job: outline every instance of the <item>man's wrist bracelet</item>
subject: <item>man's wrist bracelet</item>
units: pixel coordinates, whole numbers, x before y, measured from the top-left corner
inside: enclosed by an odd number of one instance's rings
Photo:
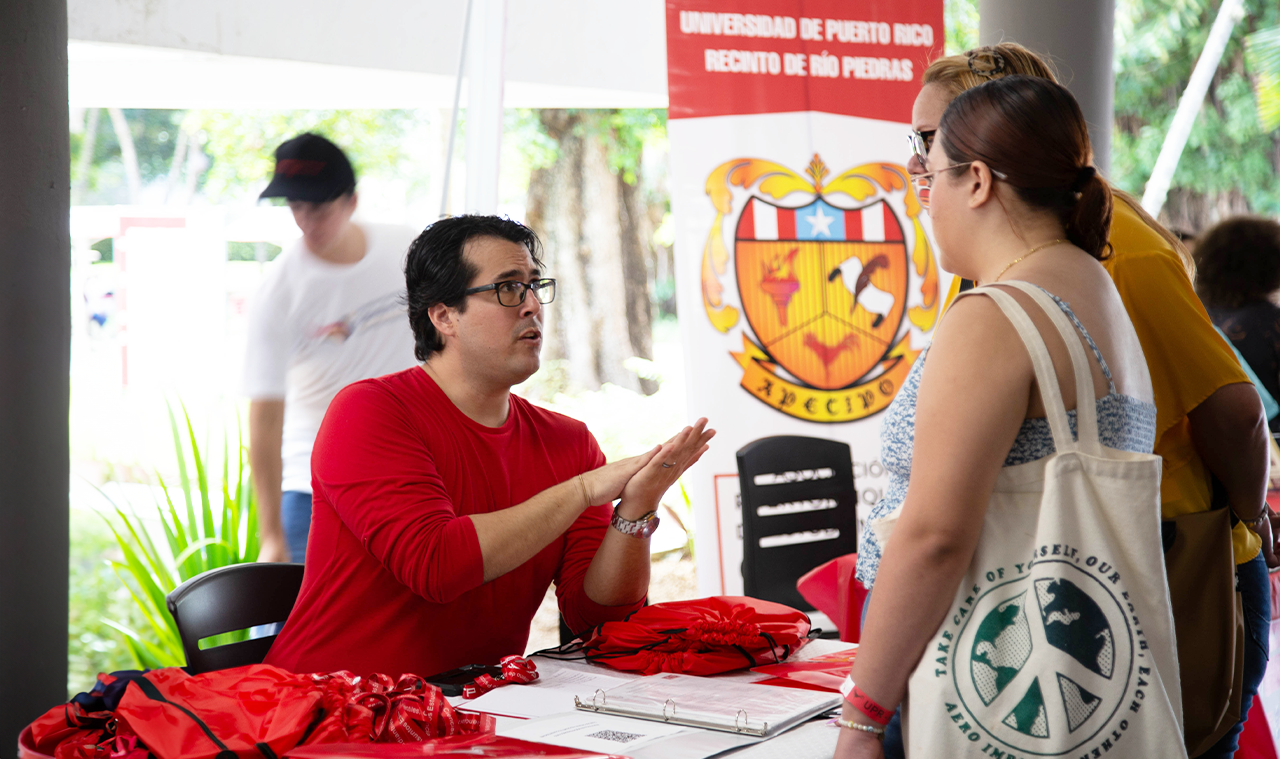
[[[577,479],[584,503],[584,509],[589,508],[591,505],[587,489],[582,474],[578,474]]]
[[[847,676],[840,689],[842,695],[848,703],[873,721],[882,726],[887,725],[892,719],[894,711],[885,708],[866,695],[852,680],[851,676]]]
[[[858,723],[838,717],[832,720],[832,724],[837,725],[842,728],[853,730],[870,734],[876,737],[880,741],[884,741],[885,729]]]

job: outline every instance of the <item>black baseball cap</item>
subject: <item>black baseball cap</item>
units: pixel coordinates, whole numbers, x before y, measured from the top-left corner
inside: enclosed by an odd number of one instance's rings
[[[279,197],[310,202],[325,202],[333,200],[353,190],[356,182],[353,168],[343,151],[324,137],[311,133],[304,133],[281,144],[275,151],[276,164],[273,179],[259,198]]]

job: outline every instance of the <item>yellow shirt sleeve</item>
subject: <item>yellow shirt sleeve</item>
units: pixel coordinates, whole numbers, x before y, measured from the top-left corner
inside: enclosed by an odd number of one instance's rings
[[[1211,498],[1205,469],[1192,443],[1187,414],[1224,385],[1250,382],[1227,344],[1216,331],[1194,291],[1180,256],[1167,242],[1145,224],[1125,202],[1116,201],[1111,237],[1114,254],[1104,264],[1116,285],[1141,344],[1149,368],[1157,410],[1156,453],[1163,457],[1162,511],[1165,518],[1208,510]],[[1254,558],[1260,549],[1260,538],[1239,523],[1232,534],[1238,563]]]

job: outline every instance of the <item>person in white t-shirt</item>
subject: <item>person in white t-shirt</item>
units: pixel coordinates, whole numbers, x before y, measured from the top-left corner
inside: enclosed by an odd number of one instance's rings
[[[311,516],[311,453],[314,440],[329,403],[340,389],[355,381],[399,371],[415,365],[414,340],[404,306],[404,258],[416,232],[407,227],[355,223],[351,219],[357,205],[354,170],[343,152],[327,139],[308,132],[285,142],[277,148],[275,176],[260,197],[285,197],[303,236],[271,262],[251,305],[243,390],[249,398],[250,461],[259,515],[260,561],[304,561]]]

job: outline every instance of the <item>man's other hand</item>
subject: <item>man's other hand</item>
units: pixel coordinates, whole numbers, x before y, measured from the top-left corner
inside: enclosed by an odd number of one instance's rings
[[[584,509],[589,505],[598,505],[612,502],[620,496],[624,487],[633,476],[652,460],[662,447],[657,446],[646,453],[616,461],[581,475],[587,490],[587,504],[582,505]]]
[[[625,510],[624,518],[635,518],[656,509],[660,498],[679,478],[690,467],[708,450],[708,442],[715,434],[715,430],[706,428],[708,420],[702,417],[692,427],[687,427],[658,448],[656,455],[628,481],[622,492],[622,506]]]
[[[285,538],[283,534],[269,535],[263,534],[261,539],[258,558],[258,562],[290,562],[290,553]]]

